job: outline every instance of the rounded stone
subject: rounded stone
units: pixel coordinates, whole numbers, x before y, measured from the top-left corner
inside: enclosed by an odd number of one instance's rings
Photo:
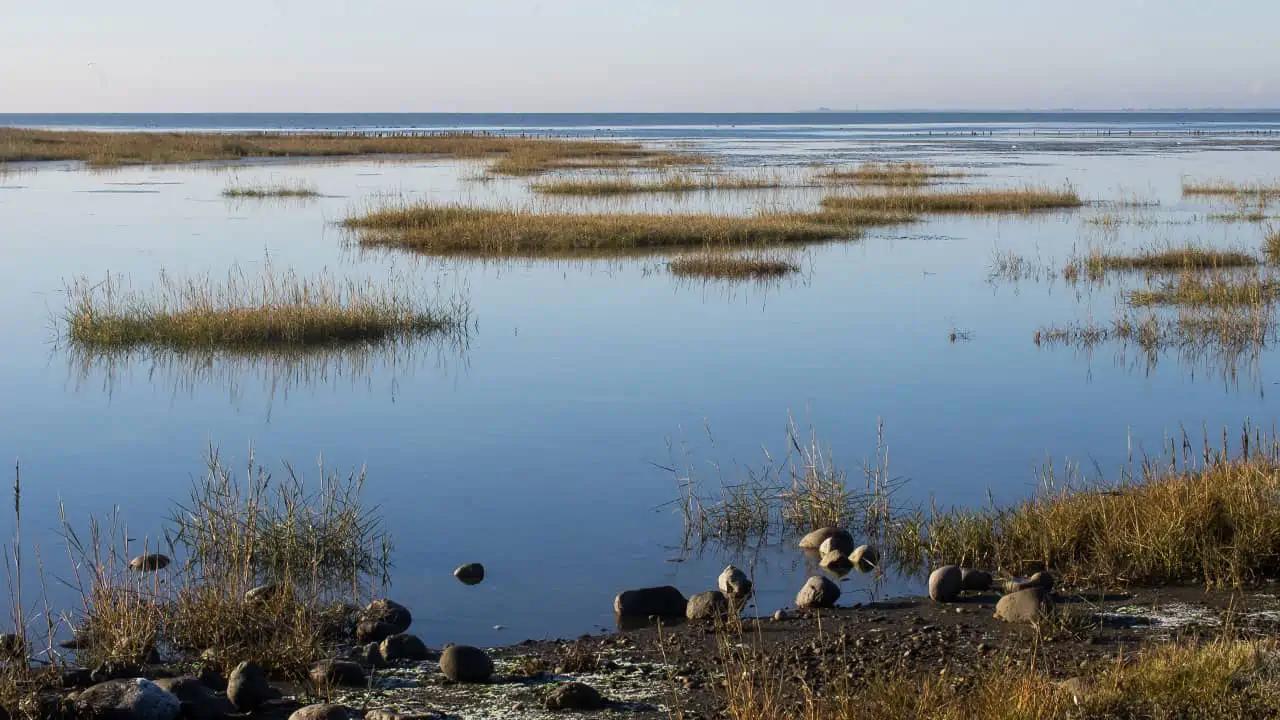
[[[723,619],[731,614],[731,604],[727,596],[719,591],[710,591],[696,594],[689,598],[685,615],[690,622],[715,621]]]
[[[397,626],[385,622],[369,621],[362,621],[356,624],[355,632],[356,640],[360,643],[379,643],[386,638],[403,631],[398,629]]]
[[[1053,602],[1047,590],[1041,587],[1032,587],[1027,589],[1003,596],[998,602],[995,610],[994,617],[1003,621],[1013,623],[1028,623],[1037,620],[1053,610]]]
[[[983,592],[990,590],[993,580],[991,574],[985,571],[971,568],[962,568],[961,572],[961,576],[962,589],[966,591]]]
[[[330,659],[321,661],[312,666],[309,676],[313,684],[317,687],[344,686],[359,687],[367,684],[367,677],[362,667],[357,663],[351,661]]]
[[[833,527],[825,527],[811,532],[806,535],[799,541],[798,546],[803,549],[810,549],[815,550],[819,549],[823,542],[834,536],[842,534],[846,536],[852,548],[852,539],[845,530]]]
[[[450,645],[442,654],[439,663],[441,672],[449,679],[455,682],[468,683],[485,683],[492,677],[494,667],[492,661],[484,651],[471,646],[459,645]]]
[[[407,632],[412,622],[412,615],[406,607],[386,598],[382,598],[373,601],[361,611],[360,623],[382,623],[395,629],[391,634]]]
[[[800,608],[828,608],[834,606],[841,594],[840,588],[832,581],[824,577],[816,576],[809,578],[796,596],[796,606]]]
[[[753,584],[744,571],[730,564],[723,570],[718,579],[718,587],[720,591],[730,598],[743,599],[750,596],[753,588]]]
[[[862,572],[868,572],[873,568],[878,567],[880,558],[878,550],[870,545],[863,544],[854,549],[849,558],[855,568]]]
[[[228,679],[227,696],[231,703],[242,712],[253,712],[274,696],[264,669],[254,661],[244,661],[235,667]]]
[[[235,712],[235,708],[227,699],[216,694],[200,678],[192,676],[175,677],[154,680],[157,686],[175,696],[180,701],[181,715],[185,720],[221,720],[228,714]]]
[[[361,717],[358,711],[344,705],[330,704],[316,704],[303,707],[295,711],[289,716],[289,720],[355,720]]]
[[[485,570],[483,565],[479,563],[467,563],[457,568],[453,573],[456,578],[465,584],[472,585],[478,584],[484,580],[485,574]]]
[[[616,615],[620,617],[647,617],[651,616],[668,617],[684,617],[686,612],[687,601],[677,588],[670,586],[661,586],[624,591],[615,598],[614,609]]]
[[[273,583],[269,583],[254,587],[247,591],[244,596],[244,602],[251,604],[268,603],[280,597],[283,591],[283,586]]]
[[[837,573],[847,573],[853,566],[848,556],[844,553],[838,550],[830,550],[823,555],[820,564],[822,567]]]
[[[77,694],[73,703],[77,717],[94,718],[118,718],[122,720],[176,720],[181,712],[181,704],[178,698],[148,680],[141,678],[112,680],[94,685]]]
[[[837,552],[847,557],[854,549],[853,539],[849,533],[842,531],[831,536],[826,539],[820,544],[818,549],[820,554],[825,555],[833,552]]]
[[[171,562],[170,558],[162,554],[154,553],[148,553],[136,557],[129,561],[129,567],[134,570],[144,572],[153,572],[163,569],[168,566]]]
[[[929,579],[929,597],[937,602],[953,602],[958,596],[962,588],[962,573],[959,567],[952,565],[948,565],[934,570]]]
[[[428,649],[424,642],[414,634],[400,633],[386,638],[379,645],[380,655],[384,662],[389,663],[400,661],[422,661],[428,658]]]
[[[546,708],[550,710],[597,710],[602,708],[606,705],[606,701],[596,689],[584,683],[578,682],[568,682],[558,686],[550,692],[545,702]]]

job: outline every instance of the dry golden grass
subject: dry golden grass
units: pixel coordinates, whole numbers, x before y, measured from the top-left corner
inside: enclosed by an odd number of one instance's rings
[[[1268,263],[1276,264],[1280,262],[1280,230],[1272,227],[1268,227],[1265,234],[1263,245],[1263,253]]]
[[[708,252],[682,256],[669,261],[668,268],[672,274],[681,277],[693,277],[717,279],[764,279],[781,277],[799,270],[799,266],[785,258],[761,255],[749,256],[736,256],[723,253]]]
[[[1239,183],[1221,179],[1202,181],[1184,178],[1182,184],[1182,194],[1188,196],[1225,196],[1241,199],[1252,196],[1255,200],[1260,197],[1280,197],[1280,184],[1275,183],[1259,182]]]
[[[594,179],[567,179],[536,183],[531,186],[532,191],[544,194],[586,196],[600,196],[657,193],[678,193],[702,191],[767,189],[785,187],[782,177],[761,175],[756,177],[679,174],[672,176],[644,179],[625,177]]]
[[[554,255],[587,252],[651,251],[678,248],[722,249],[860,238],[862,226],[887,221],[880,213],[763,213],[747,216],[666,214],[540,214],[524,209],[496,209],[428,203],[376,207],[362,215],[346,219],[343,226],[358,232],[361,245],[397,247],[432,254],[462,254],[488,256]]]
[[[924,185],[942,180],[960,178],[969,176],[966,172],[941,170],[930,164],[921,162],[867,162],[853,167],[832,169],[817,176],[819,180],[843,184],[884,186],[891,187],[912,187]]]
[[[823,207],[832,211],[868,211],[914,213],[1008,213],[1081,207],[1082,201],[1074,190],[1068,187],[1060,190],[1037,188],[1007,190],[999,189],[934,192],[894,192],[882,194],[865,194],[832,196],[823,200]]]
[[[1258,305],[1270,303],[1280,296],[1280,282],[1257,274],[1240,276],[1217,273],[1207,278],[1200,272],[1183,272],[1174,280],[1165,282],[1157,286],[1128,292],[1129,303],[1135,306],[1162,305],[1191,305],[1214,306]]]
[[[1138,479],[1116,484],[1069,482],[1058,484],[1046,470],[1038,495],[1010,508],[957,509],[916,514],[899,521],[890,545],[896,562],[906,569],[954,563],[998,570],[1015,575],[1046,567],[1069,583],[1111,587],[1199,582],[1219,586],[1236,586],[1273,577],[1280,568],[1280,446],[1268,439],[1251,437],[1246,429],[1243,442],[1254,441],[1253,453],[1236,460],[1206,449],[1207,460],[1196,469],[1172,469],[1172,462],[1158,459],[1145,463]]]
[[[221,192],[224,197],[231,198],[265,199],[270,198],[308,198],[317,197],[321,195],[314,185],[302,180],[292,180],[275,182],[237,185],[230,185]]]
[[[1242,251],[1212,249],[1191,245],[1147,249],[1131,254],[1110,254],[1098,251],[1079,261],[1071,263],[1083,268],[1092,278],[1099,278],[1109,271],[1178,272],[1182,271],[1250,267],[1259,264],[1258,258]]]
[[[184,133],[50,131],[0,128],[0,161],[83,161],[92,167],[225,161],[255,158],[293,158],[386,155],[435,155],[473,159],[492,158],[498,160],[490,171],[498,174],[525,175],[560,166],[588,167],[603,164],[649,166],[703,162],[705,158],[647,149],[640,144],[589,140],[569,140],[458,133],[406,136],[369,136],[353,134]]]
[[[96,284],[80,278],[68,287],[69,305],[64,318],[66,335],[74,344],[117,349],[146,346],[180,349],[211,348],[283,348],[386,340],[405,335],[423,335],[453,329],[465,320],[466,307],[429,308],[410,290],[394,281],[384,286],[368,281],[342,280],[324,273],[306,279],[288,271],[279,274],[268,265],[258,276],[250,276],[235,268],[221,283],[209,277],[181,280],[166,274],[148,295],[126,288],[121,280],[112,278]]]

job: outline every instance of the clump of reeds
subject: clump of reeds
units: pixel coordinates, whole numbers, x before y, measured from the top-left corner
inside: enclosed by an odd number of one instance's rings
[[[1132,583],[1149,585],[1202,582],[1208,585],[1235,586],[1274,576],[1280,569],[1280,444],[1268,438],[1252,438],[1246,428],[1241,455],[1235,459],[1205,447],[1203,464],[1188,467],[1190,443],[1184,438],[1183,464],[1153,460],[1144,463],[1139,477],[1121,483],[1083,482],[1070,477],[1059,484],[1050,468],[1042,471],[1040,491],[1032,498],[1009,508],[934,510],[904,518],[891,542],[895,559],[906,568],[954,563],[993,568],[1016,575],[1037,568],[1049,568],[1068,583],[1116,587]]]
[[[266,183],[235,185],[229,186],[222,191],[222,196],[230,198],[248,198],[255,199],[278,198],[311,198],[320,196],[318,189],[307,181],[299,180]]]
[[[1093,278],[1099,278],[1109,271],[1180,272],[1190,270],[1221,269],[1256,266],[1259,262],[1257,258],[1246,252],[1235,250],[1222,250],[1189,245],[1179,247],[1153,248],[1126,254],[1119,254],[1096,251],[1076,262]]]
[[[668,263],[669,272],[680,277],[695,277],[717,279],[763,279],[776,278],[799,271],[799,265],[786,258],[763,255],[740,256],[723,253],[708,252],[676,257]]]
[[[895,192],[880,194],[873,193],[831,196],[823,199],[823,208],[835,211],[868,211],[918,213],[999,213],[1022,212],[1080,207],[1083,203],[1075,190],[1069,186],[1061,189],[1042,188],[968,190],[940,192]]]
[[[1207,278],[1200,272],[1183,272],[1174,280],[1144,289],[1130,291],[1126,294],[1131,305],[1137,306],[1158,305],[1196,305],[1219,306],[1260,305],[1273,302],[1280,294],[1280,283],[1271,278],[1255,274],[1243,276],[1215,273]]]
[[[1280,230],[1272,227],[1268,227],[1265,233],[1263,244],[1263,253],[1268,263],[1276,264],[1280,262]]]
[[[967,177],[968,173],[960,171],[942,170],[931,164],[922,162],[867,162],[856,166],[844,168],[834,168],[818,175],[819,180],[841,184],[899,187],[915,187],[943,180]]]
[[[655,193],[677,193],[707,191],[770,189],[784,187],[787,183],[779,176],[750,176],[696,175],[684,173],[650,178],[637,178],[630,176],[592,179],[588,178],[564,179],[536,183],[531,186],[532,191],[555,195],[598,196]]]
[[[134,292],[118,277],[94,283],[82,278],[71,283],[67,289],[69,304],[64,316],[66,336],[75,344],[117,348],[144,346],[176,348],[267,348],[379,341],[405,335],[441,332],[465,323],[466,307],[429,308],[411,288],[397,282],[378,284],[371,279],[363,281],[341,279],[327,273],[304,278],[291,271],[277,272],[268,263],[259,275],[248,275],[236,267],[220,282],[208,276],[181,280],[166,273],[149,293]]]
[[[382,206],[344,221],[344,226],[358,232],[361,245],[398,247],[431,254],[534,255],[598,251],[638,251],[693,247],[714,249],[791,244],[860,237],[863,224],[884,220],[880,213],[760,213],[747,216],[674,214],[541,214],[525,209],[497,209],[428,203]]]
[[[1242,183],[1221,179],[1205,181],[1199,181],[1184,177],[1182,184],[1182,194],[1189,196],[1226,196],[1240,198],[1250,196],[1265,198],[1270,197],[1280,197],[1280,184],[1259,181]]]

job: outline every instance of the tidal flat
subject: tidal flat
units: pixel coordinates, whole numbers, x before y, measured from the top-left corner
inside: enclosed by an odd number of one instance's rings
[[[0,450],[21,460],[21,518],[0,519],[3,537],[22,540],[22,614],[31,657],[93,672],[118,654],[165,672],[189,672],[206,649],[223,679],[252,654],[286,696],[408,711],[536,716],[570,679],[585,682],[637,717],[726,712],[776,718],[813,699],[811,717],[947,716],[961,705],[1001,718],[998,698],[1024,698],[1027,715],[1052,718],[1067,706],[1101,717],[1162,697],[1160,707],[1264,717],[1271,686],[1268,564],[1241,548],[1270,548],[1271,445],[1242,421],[1269,429],[1276,332],[1272,279],[1277,234],[1265,223],[1216,221],[1240,206],[1232,195],[1184,192],[1184,178],[1221,178],[1238,188],[1268,176],[1278,149],[1223,139],[1027,137],[1012,129],[995,139],[863,133],[856,128],[675,128],[601,137],[490,139],[475,135],[450,152],[393,152],[323,157],[362,142],[344,139],[305,158],[308,139],[273,140],[234,160],[129,137],[91,168],[11,159],[4,182],[6,344]],[[65,334],[78,299],[111,291],[130,308],[162,308],[163,287],[207,288],[254,323],[169,323],[185,340],[110,331],[128,342],[84,345]],[[324,288],[352,288],[430,317],[464,300],[465,343],[448,333],[405,336],[371,314],[287,348],[219,341],[220,326],[265,329],[257,338],[290,337],[289,307],[333,304]],[[755,585],[739,624],[618,628],[614,604],[621,591],[672,585],[687,600],[713,590],[730,563]],[[928,599],[930,572],[952,562],[1014,581],[1049,572],[1056,612],[1022,624],[995,620],[1000,586],[941,603]],[[573,195],[538,192],[537,185],[670,174],[784,178],[777,187]],[[837,524],[885,558],[865,573],[795,547],[800,535]],[[932,168],[951,175],[840,188],[792,179],[878,166]],[[413,642],[355,635],[373,600],[388,597],[411,612]],[[440,664],[446,642],[478,647],[494,664],[489,684],[448,683]],[[324,192],[304,203],[226,202],[228,187],[269,187],[282,180]],[[67,586],[66,528],[103,572]],[[834,608],[797,610],[797,593],[815,576],[841,590]],[[922,568],[897,567],[888,537],[916,537]],[[760,282],[755,260],[802,264],[785,282]],[[357,558],[360,577],[335,579],[317,556]],[[130,572],[128,561],[155,553],[173,562],[153,573]],[[0,705],[39,684],[26,676],[0,688]],[[349,667],[324,660],[354,661],[377,692],[347,684]],[[105,631],[81,651],[58,647],[80,630]],[[484,565],[483,581],[463,584],[452,573],[470,562]],[[293,590],[257,602],[245,593],[271,583]],[[230,537],[221,558],[195,538]],[[674,273],[684,257],[713,283]],[[1201,470],[1231,481],[1195,484]],[[1085,674],[1090,688],[1060,689]],[[706,531],[687,532],[694,510]]]

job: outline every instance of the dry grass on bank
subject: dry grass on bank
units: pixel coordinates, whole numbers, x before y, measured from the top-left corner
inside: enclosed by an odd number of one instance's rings
[[[1228,306],[1272,304],[1280,295],[1280,283],[1271,278],[1255,274],[1242,276],[1216,273],[1206,278],[1202,272],[1184,272],[1175,279],[1149,288],[1127,292],[1127,298],[1132,306],[1171,305]]]
[[[819,180],[832,183],[892,187],[916,187],[944,180],[968,177],[968,173],[959,171],[941,170],[928,163],[918,162],[868,162],[852,167],[831,169],[818,175]]]
[[[761,175],[752,177],[737,176],[678,174],[672,176],[642,179],[630,177],[565,179],[536,183],[531,186],[532,191],[544,194],[582,196],[604,196],[638,194],[649,194],[768,189],[785,187],[786,183],[781,177]]]
[[[540,214],[523,209],[498,209],[422,203],[378,207],[344,221],[344,226],[357,232],[361,245],[396,247],[431,254],[464,254],[486,256],[549,255],[598,251],[618,252],[694,248],[718,249],[789,244],[859,238],[864,226],[896,220],[879,213],[763,213],[745,216],[670,214]]]
[[[675,276],[717,279],[740,280],[777,278],[799,271],[799,265],[785,258],[761,255],[749,256],[738,256],[721,253],[708,252],[677,257],[668,264],[669,271]]]
[[[144,346],[174,348],[279,348],[379,341],[406,335],[423,335],[450,330],[466,322],[466,308],[459,304],[444,308],[428,307],[406,283],[394,281],[383,282],[346,280],[324,273],[309,278],[287,271],[280,274],[267,265],[259,275],[251,276],[236,268],[221,282],[208,276],[182,280],[167,274],[147,293],[132,290],[120,279],[110,277],[97,285],[82,278],[68,285],[68,307],[64,316],[66,337],[75,344],[116,349]]]
[[[307,158],[403,155],[410,156],[431,155],[470,159],[496,159],[491,173],[524,176],[556,167],[635,166],[659,166],[703,163],[706,158],[648,149],[635,143],[588,140],[567,140],[464,133],[388,136],[345,134],[113,132],[59,131],[0,128],[0,162],[39,161],[82,161],[93,167],[245,160],[255,158]]]
[[[1076,208],[1082,205],[1081,199],[1071,187],[1061,189],[1042,188],[969,190],[941,192],[895,192],[880,194],[841,195],[828,197],[823,200],[823,208],[833,211],[858,211],[916,213],[1016,213],[1055,209]]]

